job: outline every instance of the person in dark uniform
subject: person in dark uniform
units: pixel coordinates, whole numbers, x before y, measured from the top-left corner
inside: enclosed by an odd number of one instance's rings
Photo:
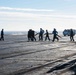
[[[1,40],[5,41],[4,40],[4,29],[2,29],[1,32]]]
[[[28,41],[31,41],[31,34],[32,30],[30,29],[29,29],[27,37],[28,37]]]
[[[48,30],[45,31],[47,32],[43,35],[46,35],[45,40],[46,41],[48,39],[50,41]]]
[[[53,43],[55,40],[56,38],[58,42],[59,38],[57,37],[58,33],[54,27],[53,33],[52,31],[53,37],[53,41],[52,39]]]
[[[32,41],[36,41],[35,35],[35,31],[33,30],[32,29],[31,35],[31,39]]]
[[[29,29],[27,37],[28,37],[28,41],[36,41],[35,35],[35,31],[31,29]]]
[[[72,29],[70,29],[70,41],[74,41],[74,33]]]
[[[43,41],[43,35],[44,31],[41,27],[40,29],[39,36],[39,41]]]

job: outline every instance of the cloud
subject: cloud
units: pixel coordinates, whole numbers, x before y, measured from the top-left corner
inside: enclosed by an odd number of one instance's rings
[[[18,9],[12,8],[8,8],[4,7],[6,8],[0,8],[0,23],[1,27],[6,28],[8,30],[9,27],[9,30],[17,30],[15,29],[20,30],[21,30],[21,28],[25,30],[25,29],[28,30],[29,28],[38,29],[41,27],[45,29],[46,29],[46,28],[50,30],[51,28],[52,30],[54,26],[55,27],[59,29],[63,29],[67,27],[67,28],[72,27],[74,28],[76,25],[75,26],[76,22],[76,15],[69,15],[62,13],[61,14],[56,11],[52,13],[50,11],[49,15],[48,12],[40,12],[42,11],[35,13],[37,12],[30,12],[33,11],[39,11],[39,8],[38,10],[36,9],[37,10],[32,10],[29,12],[23,12],[21,11],[26,11],[20,8],[21,9],[16,8]],[[10,10],[21,10],[19,11],[8,11]],[[19,28],[15,28],[15,26],[17,27]]]
[[[39,11],[44,12],[45,11],[46,12],[50,12],[55,10],[45,9],[38,9],[26,8],[17,8],[5,7],[0,7],[0,10],[8,10],[21,11],[35,11],[39,12],[37,11],[41,12]]]
[[[46,14],[40,13],[42,14],[38,13],[33,13],[29,12],[31,13],[21,12],[14,12],[4,11],[0,11],[0,17],[8,17],[6,18],[11,17],[9,18],[13,17],[11,18],[15,17],[13,18],[27,18],[28,19],[29,18],[34,19],[32,18],[36,19],[39,18],[37,19],[42,18],[40,19],[45,18],[43,19],[47,18],[45,19],[50,18],[66,18],[70,19],[71,17],[71,19],[75,18],[76,20],[76,15],[68,15],[60,14],[62,15],[57,14],[49,13],[51,14]]]
[[[32,17],[37,16],[37,15],[30,13],[18,12],[12,12],[4,11],[0,11],[0,15],[4,16],[15,17]]]
[[[46,18],[49,18],[52,17],[52,18],[76,18],[76,15],[64,15],[64,13],[59,13],[53,10],[47,10],[47,9],[26,9],[26,8],[11,8],[11,7],[0,7],[0,16],[6,16],[6,17],[23,17],[24,18],[24,17],[29,17],[30,18],[31,17],[31,18],[39,18],[40,17],[40,18],[45,18],[46,17]],[[40,11],[36,13],[31,11]],[[29,12],[22,12],[22,11],[29,11]],[[42,12],[42,11],[48,11],[48,12]],[[2,10],[5,10],[5,11],[2,11]],[[13,10],[13,11],[10,11],[10,10]],[[53,11],[53,12],[50,12],[50,11]],[[40,12],[42,12],[41,14]],[[48,13],[49,12],[49,13]],[[60,15],[61,14],[61,15]]]

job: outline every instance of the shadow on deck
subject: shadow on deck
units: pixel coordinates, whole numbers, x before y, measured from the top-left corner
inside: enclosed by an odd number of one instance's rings
[[[76,75],[76,66],[75,62],[76,64],[76,59],[75,59],[71,61],[66,63],[57,65],[52,68],[48,71],[46,72],[48,73],[52,73],[53,71],[67,69],[62,72],[64,72],[69,71],[67,70],[74,72],[74,75]]]

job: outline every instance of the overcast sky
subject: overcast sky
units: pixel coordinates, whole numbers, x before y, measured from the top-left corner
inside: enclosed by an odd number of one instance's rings
[[[55,28],[60,31],[61,30],[67,29],[71,28],[76,29],[76,0],[0,0],[0,31],[3,27],[5,31],[26,31],[30,29],[30,28],[36,30],[40,30],[38,29],[43,28],[44,30],[48,29],[49,30],[53,30],[53,28]]]

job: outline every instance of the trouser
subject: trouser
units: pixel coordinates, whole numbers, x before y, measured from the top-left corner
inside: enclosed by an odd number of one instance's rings
[[[39,42],[40,40],[43,41],[43,35],[39,35]]]
[[[54,42],[56,38],[58,42],[59,38],[58,39],[57,35],[54,35],[53,38],[53,42]]]
[[[4,36],[1,36],[1,40],[4,40]]]
[[[36,41],[36,40],[35,36],[31,36],[31,41]]]
[[[74,40],[73,36],[70,36],[70,41],[74,41]]]
[[[45,38],[45,42],[48,38],[49,42],[50,40],[49,36],[46,36]]]

